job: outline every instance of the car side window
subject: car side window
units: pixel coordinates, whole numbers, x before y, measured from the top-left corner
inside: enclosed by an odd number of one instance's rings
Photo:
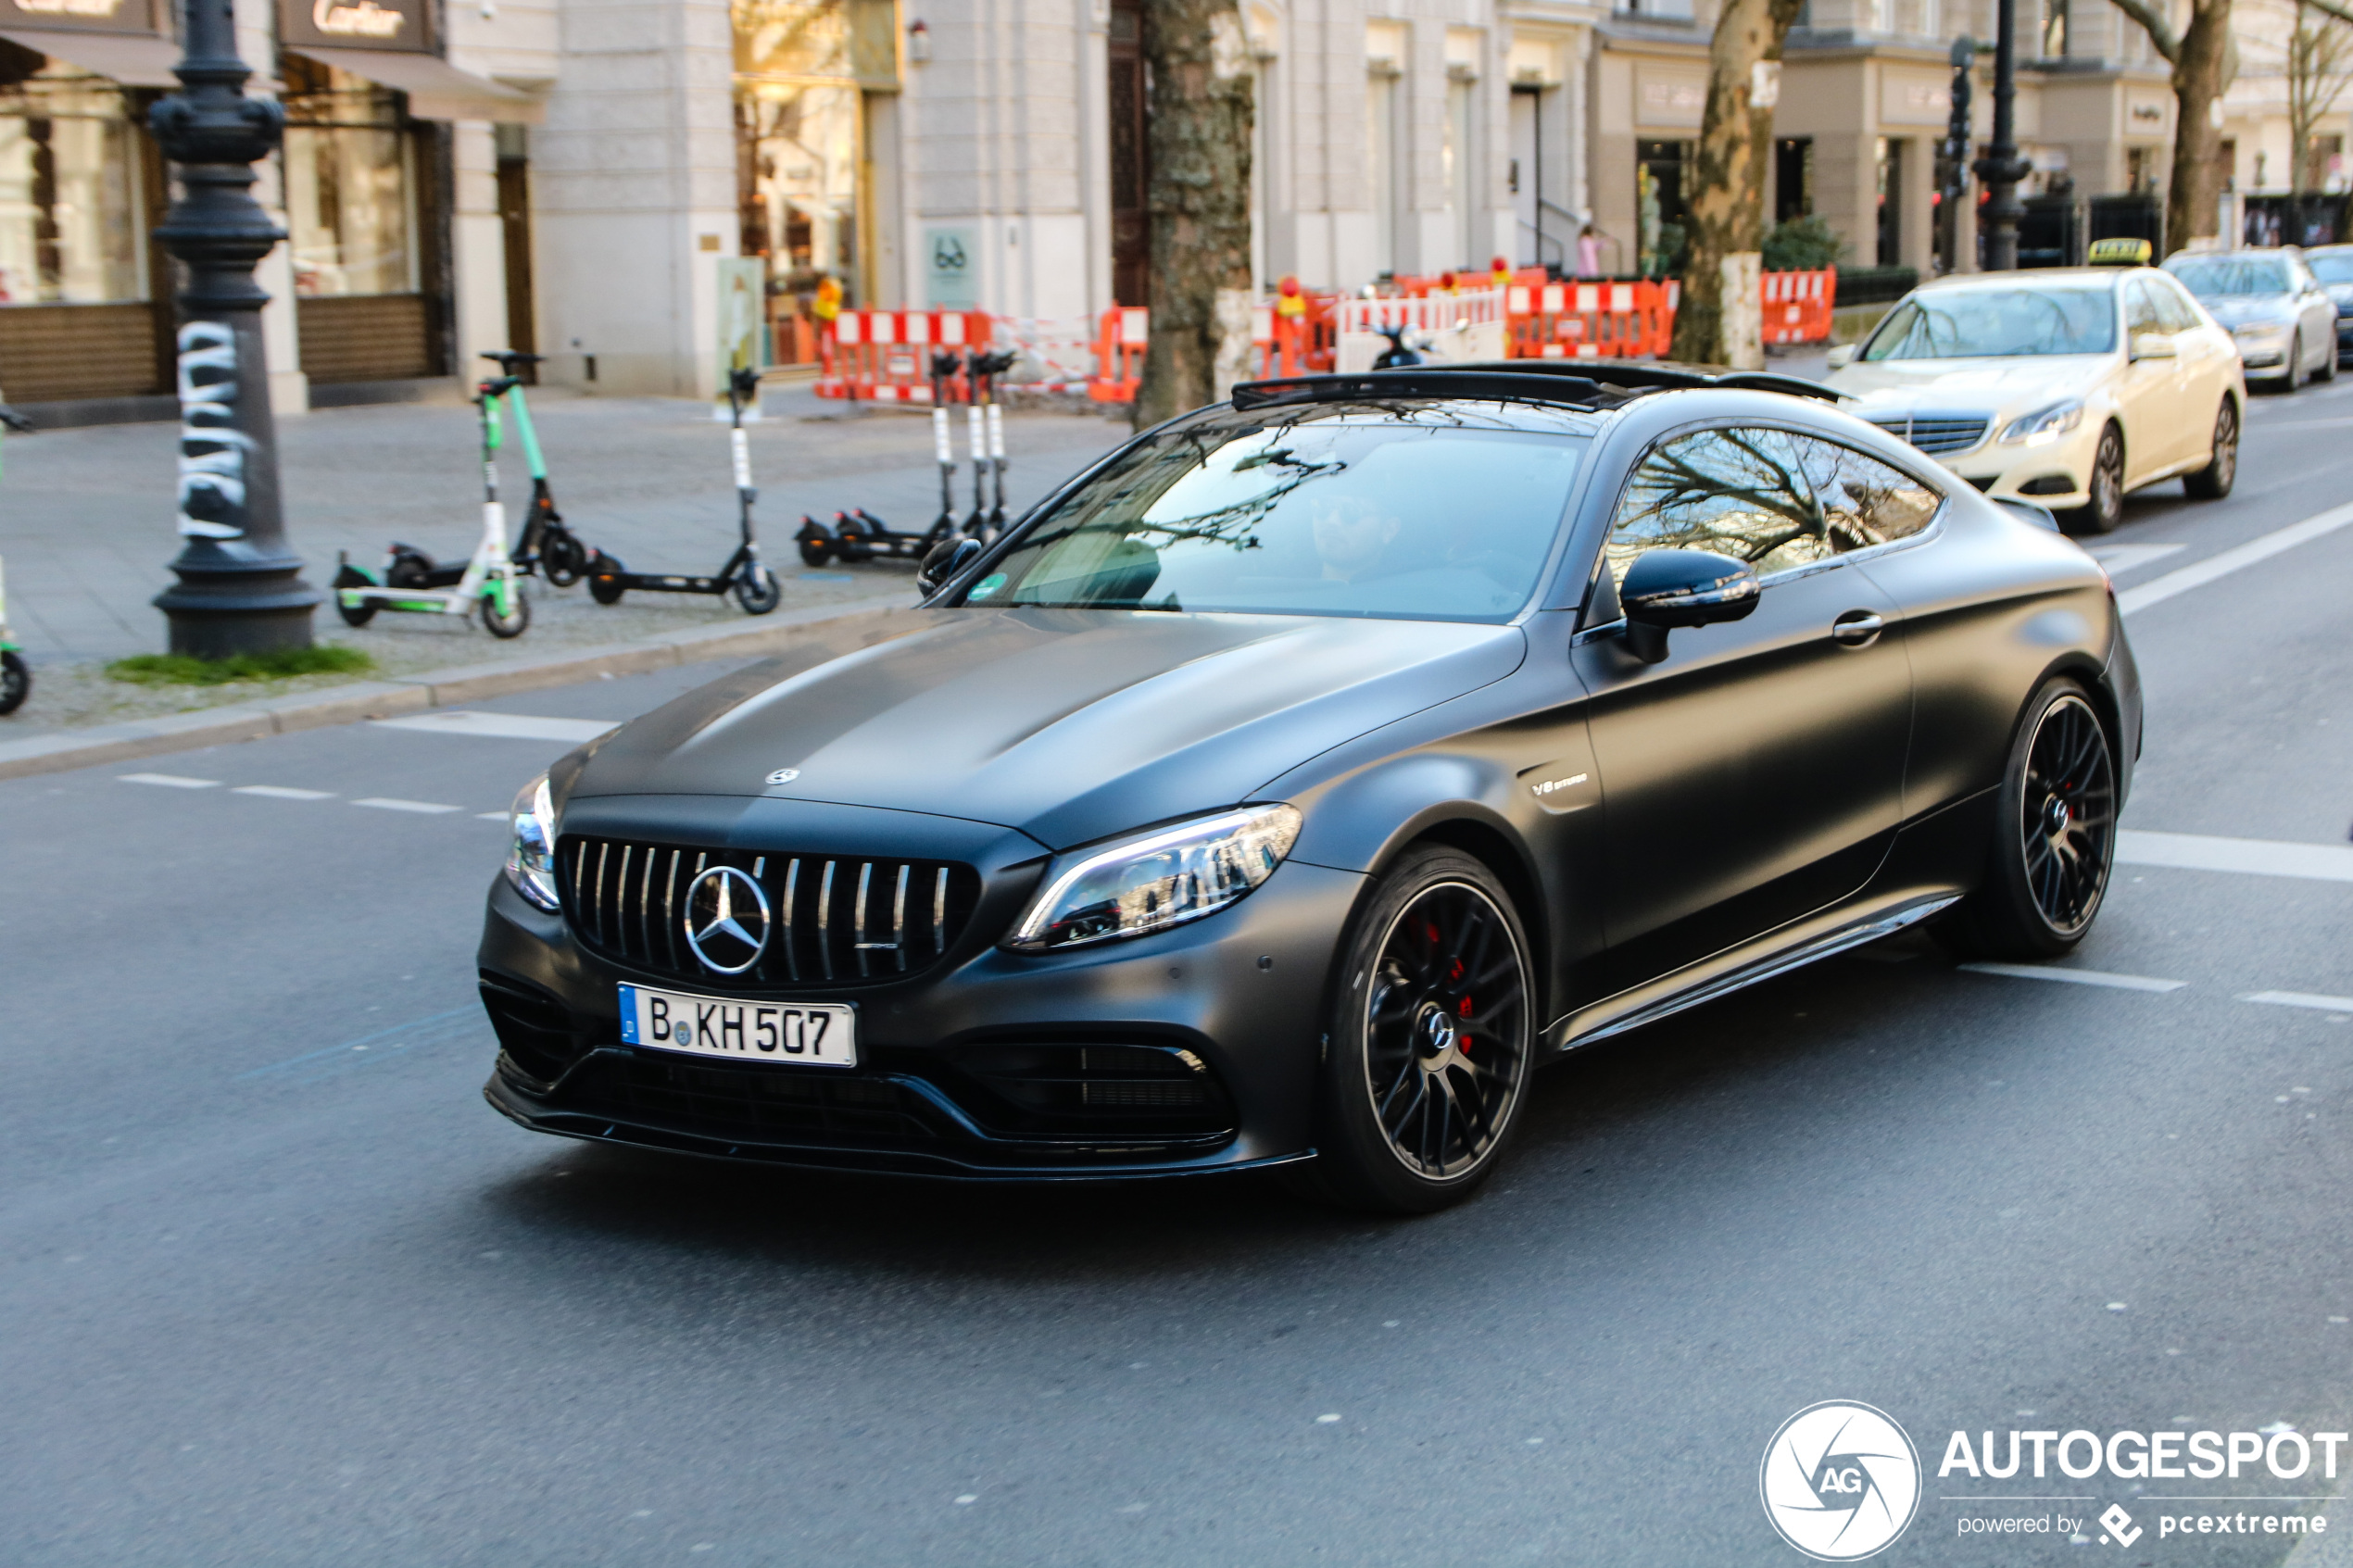
[[[2190,298],[2178,282],[2169,277],[2150,282],[2159,316],[2167,331],[2178,332],[2194,329],[2203,324],[2198,312]]]
[[[2144,333],[2159,333],[2166,331],[2146,279],[2133,278],[2127,281],[2124,287],[2124,301],[2128,341]]]
[[[1881,460],[1836,442],[1811,436],[1793,436],[1793,441],[1822,518],[1831,553],[1843,553],[1905,539],[1926,528],[1943,502],[1936,490]]]
[[[1816,503],[1791,436],[1768,428],[1722,427],[1680,435],[1655,447],[1638,465],[1622,497],[1605,549],[1614,574],[1620,583],[1636,556],[1654,548],[1703,549],[1749,563],[1761,577],[1835,554],[1823,511]]]

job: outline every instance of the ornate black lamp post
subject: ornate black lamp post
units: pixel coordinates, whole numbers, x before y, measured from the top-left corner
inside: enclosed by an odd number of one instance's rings
[[[2017,195],[2017,185],[2032,167],[2018,157],[2014,131],[2014,113],[2016,57],[2014,15],[2016,0],[1998,0],[1992,136],[1983,156],[1971,166],[1989,194],[1983,211],[1985,229],[1985,264],[1988,270],[2017,270],[2018,223],[2025,211]]]
[[[154,106],[149,124],[164,154],[178,166],[181,192],[156,236],[188,270],[177,341],[177,388],[182,412],[177,527],[187,543],[171,567],[181,580],[154,601],[170,620],[171,651],[209,659],[311,645],[311,616],[321,596],[298,577],[303,563],[285,545],[260,312],[270,296],[254,281],[255,265],[285,237],[250,194],[255,164],[278,144],[284,117],[279,104],[242,94],[249,71],[237,54],[232,0],[185,0],[184,56],[176,69],[183,90]]]

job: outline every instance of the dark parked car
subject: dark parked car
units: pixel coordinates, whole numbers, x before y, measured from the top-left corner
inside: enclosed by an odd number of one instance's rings
[[[1003,538],[930,560],[936,625],[812,669],[781,659],[719,680],[573,753],[518,798],[512,858],[490,896],[481,988],[503,1046],[487,1098],[522,1125],[578,1137],[796,1165],[974,1177],[1091,1178],[1282,1166],[1339,1202],[1399,1211],[1441,1207],[1486,1179],[1512,1137],[1532,1070],[1594,1041],[1930,918],[1969,950],[2026,960],[2066,952],[2097,914],[2142,718],[2135,671],[2104,573],[2030,506],[1995,503],[1804,383],[1627,366],[1599,381],[1520,367],[1411,370],[1259,383],[1140,436],[1051,495]]]

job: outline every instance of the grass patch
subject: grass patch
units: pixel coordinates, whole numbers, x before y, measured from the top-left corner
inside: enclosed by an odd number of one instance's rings
[[[106,666],[106,673],[114,680],[143,685],[217,685],[233,683],[281,680],[321,674],[359,674],[375,669],[374,658],[359,649],[334,645],[321,645],[213,660],[171,654],[144,654],[118,659]]]

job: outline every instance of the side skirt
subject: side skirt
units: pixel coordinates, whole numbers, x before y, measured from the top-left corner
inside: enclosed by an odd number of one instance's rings
[[[1958,901],[1960,894],[1940,894],[1913,899],[1890,909],[1876,910],[1786,948],[1757,958],[1611,1017],[1601,1008],[1569,1017],[1548,1029],[1554,1051],[1565,1051],[1630,1031],[1859,946],[1883,938],[1928,918]]]

